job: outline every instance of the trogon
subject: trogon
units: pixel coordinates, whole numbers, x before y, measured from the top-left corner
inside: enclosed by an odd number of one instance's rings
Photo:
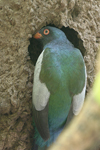
[[[32,96],[33,112],[33,120],[34,130],[35,128],[34,136],[35,146],[33,146],[33,149],[40,150],[44,150],[52,144],[56,139],[62,130],[65,126],[67,122],[67,121],[71,119],[72,118],[68,116],[78,115],[80,111],[84,102],[86,87],[86,69],[83,57],[79,49],[75,48],[72,43],[68,40],[64,32],[57,28],[49,26],[46,26],[39,30],[33,37],[38,40],[43,44],[43,50],[40,55],[36,63],[34,74],[33,92]]]

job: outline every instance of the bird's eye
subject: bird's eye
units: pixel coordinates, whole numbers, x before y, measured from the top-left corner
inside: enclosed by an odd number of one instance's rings
[[[48,35],[50,31],[48,30],[50,29],[45,29],[44,31],[44,35]]]

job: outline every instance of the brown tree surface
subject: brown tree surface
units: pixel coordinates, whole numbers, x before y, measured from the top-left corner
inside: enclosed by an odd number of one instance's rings
[[[84,57],[87,69],[88,78],[87,87],[87,92],[88,92],[92,84],[95,74],[95,60],[96,58],[98,45],[100,41],[100,1],[98,0],[81,1],[75,0],[57,0],[53,1],[49,0],[6,0],[0,0],[0,150],[29,150],[31,147],[31,137],[33,136],[32,119],[32,90],[33,80],[34,66],[31,62],[28,56],[28,47],[30,43],[29,40],[35,32],[45,25],[52,24],[59,28],[64,26],[65,27],[69,27],[69,29],[65,31],[67,35],[70,28],[71,30],[71,39],[78,39],[77,47],[82,51],[84,51]],[[74,38],[74,32],[77,35]],[[34,48],[37,46],[34,42]],[[37,53],[37,48],[34,53]]]

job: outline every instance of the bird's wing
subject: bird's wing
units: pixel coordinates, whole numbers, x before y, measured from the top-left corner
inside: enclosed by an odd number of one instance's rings
[[[81,110],[81,109],[83,105],[85,96],[86,88],[87,77],[86,70],[86,66],[85,68],[85,84],[83,88],[82,92],[77,95],[74,95],[73,100],[73,111],[74,115],[78,115]]]
[[[33,102],[33,115],[35,123],[36,126],[41,136],[44,140],[47,140],[49,137],[49,133],[48,118],[48,104],[47,104],[49,99],[50,93],[47,88],[45,84],[40,81],[39,77],[41,69],[42,61],[44,50],[43,51],[40,55],[37,61],[34,73],[34,77],[33,92],[32,100]]]
[[[41,69],[42,63],[42,61],[44,50],[43,50],[38,59],[36,65],[34,73],[34,77],[33,92],[33,96],[32,100],[35,108],[37,111],[40,111],[44,109],[47,104],[47,103],[49,99],[50,93],[47,88],[45,84],[46,83],[43,83],[41,82],[39,77]]]
[[[67,117],[66,126],[69,124],[72,119],[74,115],[73,110],[73,103],[72,103]]]

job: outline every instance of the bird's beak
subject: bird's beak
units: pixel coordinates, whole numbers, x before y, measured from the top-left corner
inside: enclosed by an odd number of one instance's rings
[[[33,34],[33,38],[37,39],[41,39],[43,37],[42,34],[41,35],[38,31],[34,36]]]

